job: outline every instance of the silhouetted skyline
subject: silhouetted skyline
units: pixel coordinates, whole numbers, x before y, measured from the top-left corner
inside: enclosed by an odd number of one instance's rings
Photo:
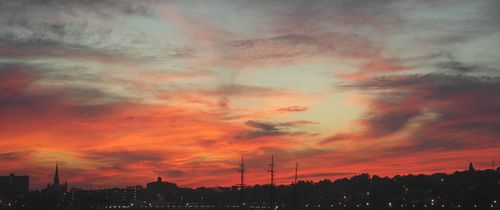
[[[332,181],[327,179],[316,182],[302,180],[286,185],[274,185],[273,175],[274,171],[274,157],[272,157],[269,171],[272,175],[270,182],[264,185],[243,185],[243,181],[230,187],[214,187],[184,188],[158,177],[156,181],[147,183],[144,188],[141,184],[127,187],[103,189],[81,189],[73,188],[66,192],[66,184],[60,185],[57,163],[52,186],[48,185],[46,189],[28,192],[27,186],[29,178],[12,174],[5,177],[0,176],[0,208],[15,209],[103,209],[116,208],[139,209],[293,209],[386,209],[390,208],[401,209],[429,208],[434,209],[500,209],[500,167],[496,170],[477,170],[471,162],[467,169],[450,174],[438,173],[430,175],[398,175],[392,178],[366,174],[361,174],[350,177]],[[243,158],[239,168],[244,168]],[[245,171],[239,170],[240,174]]]
[[[29,188],[29,176],[16,176],[14,172],[7,176],[0,176],[3,180],[1,185],[4,190],[11,189],[8,184],[13,178],[11,177],[18,177],[15,179],[23,180],[19,186],[24,189],[24,185],[26,185],[26,193],[28,188],[34,191],[42,190],[50,193],[56,192],[61,193],[67,192],[70,187],[66,181],[62,184],[60,183],[59,172],[59,161],[56,161],[55,170],[53,174],[53,182],[48,184],[43,188],[39,189],[35,188]],[[223,185],[213,186],[199,186],[202,187],[232,187],[237,186],[240,190],[252,185],[245,184],[245,173],[247,169],[242,155],[241,159],[241,163],[236,166],[240,167],[236,171],[239,175],[234,174],[231,178],[227,178],[228,182]],[[271,156],[271,162],[266,166],[268,167],[267,172],[269,173],[270,179],[267,183],[260,183],[255,185],[270,185],[270,191],[275,185],[275,175],[276,171],[275,168],[274,155]],[[295,169],[292,182],[287,183],[283,183],[279,185],[292,185],[300,181],[312,182],[312,180],[302,176],[298,171],[299,162],[295,163]],[[155,182],[148,183],[147,185],[155,185],[155,183],[168,183],[176,187],[178,186],[171,182],[163,182],[160,175]],[[473,162],[470,162],[466,171],[472,173],[480,169],[476,169]],[[406,174],[399,174],[395,176],[407,175],[409,176],[416,175],[432,175],[430,174],[414,174],[408,173]],[[484,170],[492,170],[500,173],[500,167],[495,168],[483,169]],[[235,177],[239,177],[239,182],[235,183],[230,183]],[[74,186],[70,188],[81,189],[92,189],[78,186]],[[134,183],[130,186],[136,186],[141,185],[141,183]],[[107,188],[126,187],[124,186],[112,186]],[[333,177],[325,179],[332,180],[336,180],[336,178]],[[339,179],[349,178],[349,176],[338,178]],[[453,172],[462,171],[458,169]],[[492,168],[496,165],[492,164]]]

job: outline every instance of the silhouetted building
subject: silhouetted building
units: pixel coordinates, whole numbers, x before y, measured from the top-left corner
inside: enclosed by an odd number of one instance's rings
[[[152,182],[147,184],[146,191],[150,194],[154,195],[156,197],[161,201],[166,201],[167,197],[169,197],[169,195],[175,195],[178,189],[176,184],[168,182],[163,182],[161,178],[162,177],[158,177],[156,182]]]
[[[28,192],[29,190],[29,176],[17,176],[13,173],[7,176],[0,176],[0,195],[15,195],[13,196],[24,194]]]
[[[25,196],[19,196],[13,199],[9,197],[0,199],[0,209],[44,209],[57,210],[61,209],[76,210],[92,209],[96,210],[115,209],[219,209],[223,210],[238,209],[268,209],[278,206],[280,210],[322,210],[329,209],[336,210],[373,209],[393,209],[397,210],[434,209],[500,209],[500,174],[492,170],[476,170],[470,163],[470,169],[456,172],[452,174],[438,173],[426,175],[397,175],[393,177],[382,177],[362,174],[347,178],[343,178],[333,181],[326,179],[318,182],[308,181],[298,181],[291,185],[275,185],[273,205],[269,205],[269,185],[245,186],[245,204],[242,208],[239,186],[229,187],[221,187],[179,188],[174,183],[164,182],[160,178],[155,182],[148,183],[146,189],[138,185],[124,188],[119,188],[92,190],[83,190],[73,189],[68,193],[29,193]],[[56,166],[56,174],[53,186],[58,186],[58,171]]]
[[[58,163],[56,163],[55,173],[54,178],[53,185],[47,184],[47,188],[43,191],[45,192],[54,193],[63,193],[67,192],[67,183],[65,182],[64,184],[60,184],[58,168]]]
[[[136,186],[129,186],[125,188],[124,198],[127,202],[132,203],[136,202],[141,199],[142,199],[143,196],[142,196],[144,189],[142,186],[138,185]]]
[[[475,170],[475,169],[472,162],[470,162],[469,167],[469,172],[474,172]]]

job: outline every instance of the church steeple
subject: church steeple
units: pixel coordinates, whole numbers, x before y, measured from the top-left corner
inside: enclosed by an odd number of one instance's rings
[[[475,172],[475,169],[472,162],[470,162],[469,167],[469,172]]]
[[[63,183],[60,182],[58,166],[60,164],[58,164],[59,162],[57,160],[55,170],[53,183],[52,185],[48,184],[47,187],[48,188],[44,191],[51,193],[63,193],[67,192],[67,183],[66,181]]]
[[[58,166],[58,162],[56,162],[56,167],[55,172],[54,181],[53,185],[55,186],[59,186],[60,183],[59,182]]]

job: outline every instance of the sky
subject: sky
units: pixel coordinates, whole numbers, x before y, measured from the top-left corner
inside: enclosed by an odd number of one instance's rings
[[[239,183],[238,165],[243,154],[247,170],[245,184],[266,184],[271,181],[267,170],[272,154],[275,158],[277,184],[292,183],[295,163],[299,162],[299,180],[336,179],[362,173],[378,175],[449,173],[467,168],[470,161],[479,169],[490,169],[494,158],[500,163],[500,3],[495,0],[444,0],[434,1],[384,0],[362,1],[338,0],[297,0],[125,1],[0,0],[0,174],[30,175],[30,189],[40,189],[52,180],[56,160],[59,164],[61,180],[67,180],[70,187],[95,189],[136,185],[154,181],[159,176],[182,187],[231,186]]]

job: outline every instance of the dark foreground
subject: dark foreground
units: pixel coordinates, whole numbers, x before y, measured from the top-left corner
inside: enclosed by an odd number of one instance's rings
[[[319,210],[390,209],[500,209],[500,170],[487,170],[477,171],[472,169],[467,171],[457,172],[451,174],[413,175],[389,177],[370,176],[363,174],[333,181],[327,180],[316,182],[301,181],[295,184],[274,186],[270,185],[258,185],[245,187],[187,188],[179,188],[175,184],[161,181],[150,183],[145,189],[141,186],[95,190],[72,189],[68,191],[34,191],[26,194],[12,195],[0,195],[0,209],[53,210],[65,209],[70,210],[80,210],[93,209],[97,210],[126,209],[148,210],[159,209],[185,210],[192,209],[234,210],[239,209],[287,209],[296,210],[315,209]]]

